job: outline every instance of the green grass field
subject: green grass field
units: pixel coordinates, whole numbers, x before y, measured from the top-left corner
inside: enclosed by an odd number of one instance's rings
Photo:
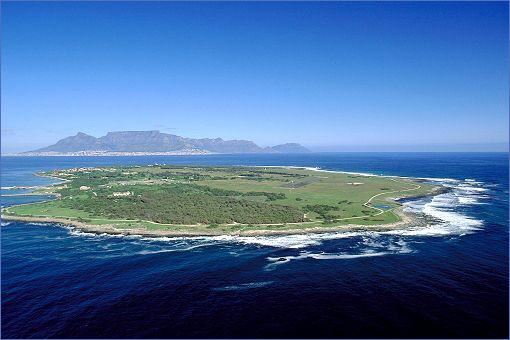
[[[65,183],[38,190],[45,193],[51,192],[59,196],[57,200],[17,206],[4,209],[4,215],[40,217],[55,217],[85,222],[89,224],[112,224],[119,228],[143,227],[147,229],[180,231],[193,230],[213,230],[227,232],[249,230],[299,229],[315,226],[325,227],[350,224],[365,225],[380,225],[398,221],[399,217],[393,210],[400,205],[392,198],[427,195],[435,188],[431,185],[406,179],[315,171],[306,169],[267,167],[201,167],[179,166],[146,166],[142,167],[121,167],[56,170],[42,174],[69,180]]]

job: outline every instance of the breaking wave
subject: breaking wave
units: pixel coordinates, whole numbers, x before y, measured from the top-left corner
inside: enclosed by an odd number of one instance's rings
[[[68,227],[72,236],[100,237],[116,237],[137,238],[149,242],[166,242],[173,243],[185,240],[188,243],[209,246],[228,243],[237,243],[267,247],[293,249],[301,249],[320,245],[325,241],[372,235],[429,236],[460,236],[480,230],[483,226],[483,221],[469,216],[466,207],[479,204],[484,204],[484,200],[490,199],[490,189],[484,187],[484,183],[471,179],[461,180],[442,178],[421,178],[423,180],[440,184],[450,189],[449,192],[430,197],[403,203],[404,211],[423,216],[431,220],[426,224],[399,230],[372,232],[365,231],[349,232],[337,232],[313,234],[280,235],[272,236],[233,236],[229,235],[215,236],[185,237],[145,237],[133,235],[128,236],[104,234],[97,234],[80,231],[72,227]],[[375,256],[371,254],[367,256]]]
[[[281,256],[277,257],[271,256],[267,257],[268,263],[264,270],[273,270],[276,266],[298,260],[310,259],[315,260],[346,260],[375,257],[390,255],[406,254],[414,252],[409,245],[414,241],[407,241],[403,238],[398,236],[385,236],[375,232],[368,232],[363,235],[359,235],[355,240],[338,252],[328,252],[322,251],[318,252],[310,251],[302,251],[296,255]]]
[[[423,227],[407,228],[409,229],[387,232],[389,233],[410,236],[436,236],[453,235],[460,236],[475,232],[479,230],[483,227],[483,221],[475,218],[468,214],[469,206],[483,204],[487,204],[485,201],[491,198],[488,193],[491,189],[484,187],[484,183],[471,179],[462,180],[448,179],[435,179],[445,187],[450,188],[449,192],[437,195],[433,197],[404,203],[404,211],[427,216],[433,218],[436,222],[431,222]]]
[[[483,221],[470,216],[466,211],[469,206],[488,204],[486,201],[490,199],[490,189],[493,185],[484,183],[472,178],[467,178],[463,180],[448,178],[440,178],[420,177],[416,179],[443,186],[449,189],[449,192],[431,197],[410,201],[403,203],[404,207],[404,211],[426,216],[435,220],[423,226],[412,227],[400,230],[385,232],[381,232],[381,234],[395,234],[407,236],[443,236],[447,235],[460,236],[475,232],[483,227]],[[324,170],[317,167],[301,167],[301,168],[315,171],[326,172],[336,172],[364,176],[378,176],[370,173]],[[385,176],[395,178],[405,178],[409,179],[412,177],[398,176]],[[308,241],[309,245],[315,244],[314,241]],[[338,238],[335,236],[328,236],[331,238]],[[352,232],[350,236],[354,236]]]
[[[333,253],[326,253],[322,252],[318,253],[306,252],[302,252],[298,255],[293,256],[273,257],[268,257],[267,260],[272,263],[266,267],[268,268],[272,265],[283,264],[291,261],[292,260],[299,260],[309,258],[317,260],[342,259],[352,259],[364,257],[371,257],[387,255],[389,252],[381,252],[365,251],[367,252],[356,254],[347,254],[341,253],[337,254]]]
[[[84,237],[92,242],[108,238],[120,238],[140,243],[143,247],[132,255],[153,255],[161,253],[200,251],[203,247],[226,246],[234,244],[255,247],[296,250],[300,253],[277,257],[271,256],[267,258],[270,267],[300,259],[327,260],[346,260],[359,258],[412,253],[411,244],[415,242],[417,237],[457,237],[476,232],[483,228],[483,221],[470,216],[470,207],[486,203],[491,197],[491,186],[471,178],[463,180],[447,178],[418,178],[423,181],[441,185],[449,189],[448,192],[429,197],[412,200],[402,203],[405,211],[416,215],[422,221],[417,225],[398,230],[378,231],[355,231],[308,234],[259,236],[233,236],[229,235],[190,237],[147,237],[136,235],[97,234],[79,230],[71,226],[64,226],[72,237]],[[328,241],[346,239],[346,241],[334,244],[337,248],[326,251],[313,251]],[[312,170],[330,172],[316,168],[308,168]],[[357,173],[351,174],[374,176],[370,174]],[[10,223],[2,222],[3,227]]]

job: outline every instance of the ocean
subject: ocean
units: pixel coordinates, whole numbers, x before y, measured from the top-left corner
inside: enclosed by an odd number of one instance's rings
[[[425,226],[390,232],[358,232],[266,237],[236,237],[152,238],[96,235],[57,225],[1,221],[1,334],[3,338],[254,338],[258,337],[315,338],[410,338],[508,338],[509,238],[508,153],[313,153],[293,154],[114,157],[1,157],[1,187],[49,184],[50,179],[33,176],[38,171],[68,167],[131,164],[280,165],[318,167],[322,169],[425,178],[452,188],[448,193],[405,202],[405,210],[428,214],[442,221]],[[2,207],[49,198],[30,196],[2,196]],[[15,192],[2,189],[2,194]]]

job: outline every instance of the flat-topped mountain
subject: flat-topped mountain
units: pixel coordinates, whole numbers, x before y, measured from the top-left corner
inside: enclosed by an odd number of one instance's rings
[[[105,136],[97,138],[80,132],[74,136],[67,137],[50,146],[25,153],[26,154],[63,153],[92,152],[125,152],[146,153],[191,152],[214,153],[270,153],[274,152],[285,153],[297,153],[308,152],[309,150],[297,143],[289,143],[263,148],[248,140],[224,140],[220,138],[212,139],[208,138],[196,139],[183,137],[171,134],[162,133],[158,131],[121,131],[119,132],[108,132]]]

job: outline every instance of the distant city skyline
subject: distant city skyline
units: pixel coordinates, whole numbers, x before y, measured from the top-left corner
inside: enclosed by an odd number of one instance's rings
[[[509,100],[508,2],[388,2],[378,3],[356,2],[212,3],[150,2],[2,2],[2,91],[2,153],[11,153],[32,150],[52,144],[62,138],[82,132],[98,137],[110,131],[137,130],[155,130],[192,138],[247,139],[263,147],[289,142],[299,143],[315,151],[508,151]]]

